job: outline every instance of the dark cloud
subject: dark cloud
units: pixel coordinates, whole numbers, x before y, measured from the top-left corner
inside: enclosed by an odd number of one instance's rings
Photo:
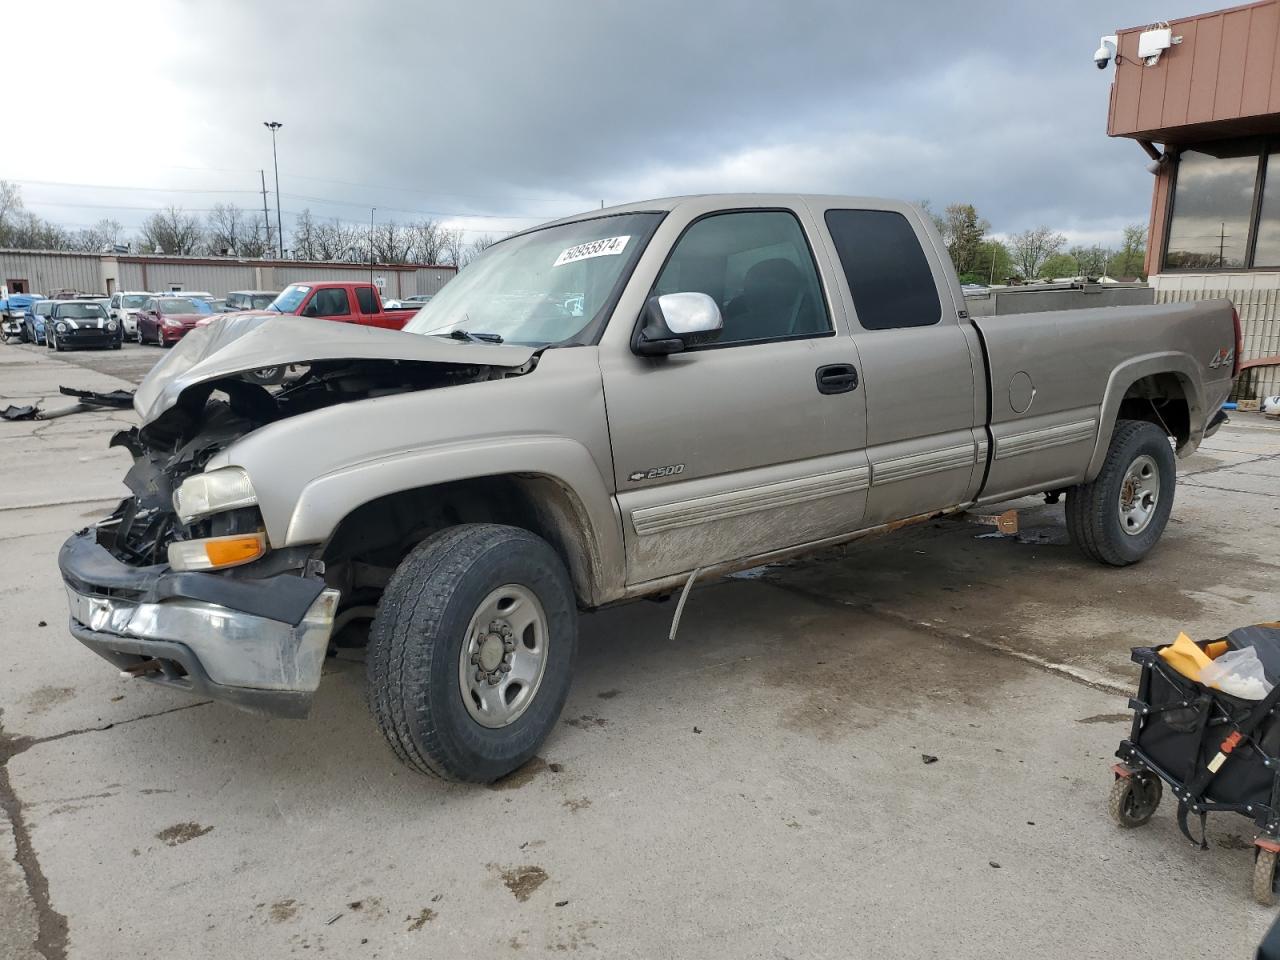
[[[999,231],[1044,223],[1083,234],[1113,232],[1148,215],[1151,181],[1138,146],[1104,136],[1111,71],[1099,72],[1090,61],[1100,33],[1196,11],[1204,3],[1173,11],[1155,3],[953,3],[930,0],[752,3],[707,0],[483,2],[453,5],[390,2],[222,0],[217,4],[182,4],[173,25],[178,37],[199,38],[202,67],[156,79],[174,86],[189,109],[170,127],[173,137],[210,140],[210,166],[257,169],[270,145],[260,120],[281,119],[281,178],[286,207],[358,219],[360,206],[377,203],[390,217],[415,212],[523,217],[491,222],[501,228],[655,194],[741,189],[825,191],[974,202]]]

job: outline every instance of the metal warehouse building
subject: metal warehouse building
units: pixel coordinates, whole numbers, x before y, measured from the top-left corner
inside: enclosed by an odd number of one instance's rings
[[[205,291],[220,297],[233,290],[279,290],[289,283],[324,280],[368,281],[372,273],[368,264],[282,260],[264,260],[154,255],[90,254],[55,251],[0,249],[0,281],[10,292],[49,293],[64,290],[108,295],[118,291]],[[372,269],[373,278],[382,278],[385,296],[395,298],[438,292],[456,273],[455,267],[421,264],[378,265]]]

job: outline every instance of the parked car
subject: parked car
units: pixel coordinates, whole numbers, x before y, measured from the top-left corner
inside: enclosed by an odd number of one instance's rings
[[[119,350],[122,345],[122,330],[119,322],[110,316],[108,309],[102,302],[105,298],[53,301],[51,310],[45,320],[45,341],[48,348],[59,351],[82,347],[106,347]]]
[[[229,312],[226,308],[226,298],[213,298],[206,301],[215,313]]]
[[[279,291],[242,290],[230,292],[227,296],[224,311],[228,312],[248,310],[260,310],[268,308],[275,298],[279,296]]]
[[[932,218],[905,202],[824,196],[718,195],[659,200],[584,214],[508,237],[485,250],[398,333],[254,314],[233,315],[196,332],[148,373],[134,397],[142,427],[112,440],[133,452],[129,499],[100,524],[71,536],[59,553],[75,637],[118,667],[167,686],[281,715],[304,715],[317,689],[334,626],[375,612],[366,658],[369,709],[397,756],[415,770],[487,783],[526,763],[555,725],[569,690],[580,610],[688,590],[695,581],[1030,493],[1065,499],[1066,526],[1079,552],[1108,566],[1138,563],[1159,541],[1172,509],[1177,463],[1217,429],[1239,365],[1240,321],[1225,299],[972,318]],[[234,379],[267,364],[311,364],[309,375],[275,395]],[[294,284],[276,302],[296,309],[325,286]]]
[[[403,302],[409,304],[424,304],[430,302],[434,295],[432,294],[418,294],[403,299]]]
[[[143,305],[153,294],[142,291],[128,291],[114,293],[110,302],[110,310],[113,317],[121,323],[124,336],[130,339],[136,338],[137,332],[137,326],[136,315]]]
[[[20,293],[14,293],[8,295],[4,300],[0,300],[0,320],[6,324],[6,329],[18,333],[21,339],[26,342],[31,342],[29,334],[31,313],[35,303],[40,302],[43,298],[40,294]]]
[[[51,300],[38,300],[32,304],[25,321],[26,335],[26,342],[41,345],[47,345],[46,341],[49,318],[57,301]]]
[[[155,296],[148,299],[138,313],[136,339],[139,344],[151,342],[164,347],[171,346],[179,340],[201,320],[215,315],[213,310],[206,301],[183,296]]]

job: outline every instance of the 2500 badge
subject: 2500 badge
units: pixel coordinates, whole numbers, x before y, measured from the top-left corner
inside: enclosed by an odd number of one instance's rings
[[[681,475],[685,469],[685,463],[657,467],[633,472],[627,479],[632,482],[637,482]]]

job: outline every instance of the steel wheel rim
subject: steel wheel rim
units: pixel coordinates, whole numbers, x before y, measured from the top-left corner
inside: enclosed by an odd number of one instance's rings
[[[535,698],[545,673],[549,633],[547,617],[540,602],[532,591],[522,585],[508,584],[495,589],[482,600],[469,622],[460,651],[458,676],[462,701],[470,716],[482,726],[493,729],[509,726],[523,715]]]
[[[1144,454],[1136,458],[1129,466],[1122,481],[1118,501],[1118,513],[1121,529],[1126,535],[1137,536],[1144,532],[1154,518],[1160,495],[1160,469],[1152,456]]]

